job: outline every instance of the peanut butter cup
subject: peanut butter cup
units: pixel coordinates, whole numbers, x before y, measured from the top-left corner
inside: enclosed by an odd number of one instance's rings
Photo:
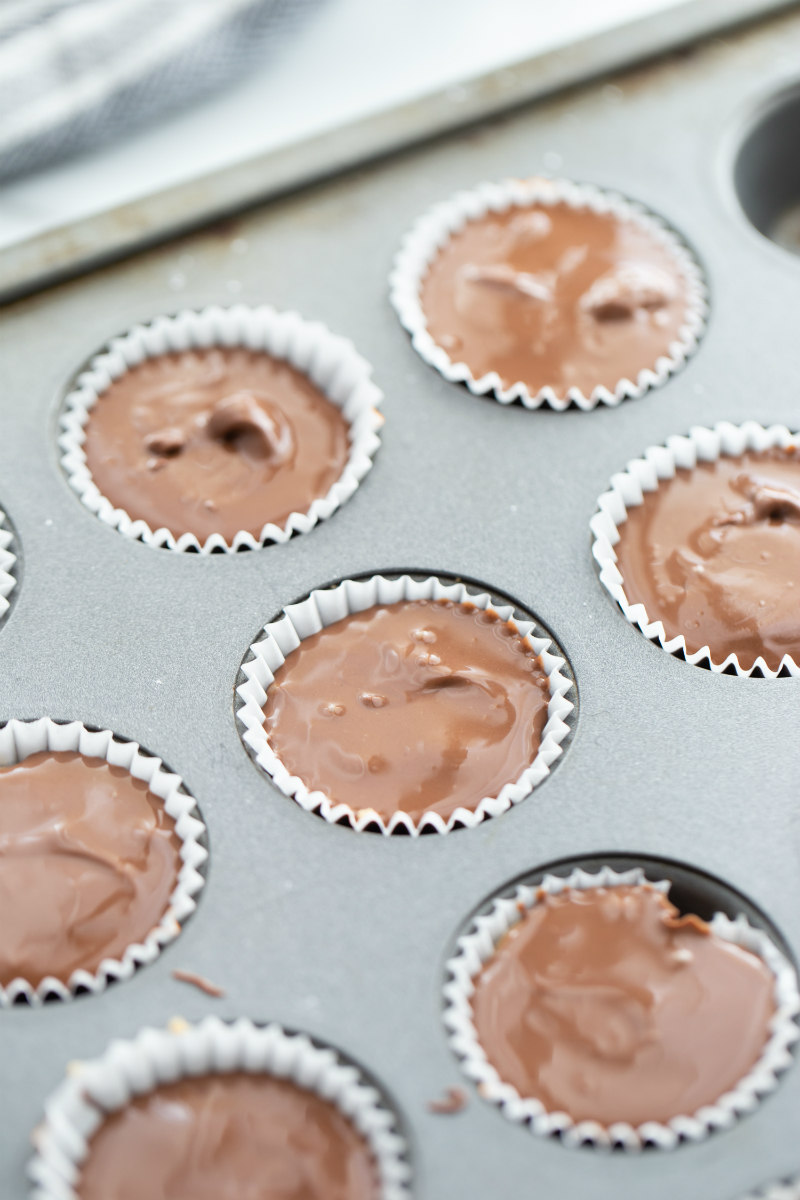
[[[165,915],[181,869],[181,841],[162,801],[150,792],[146,782],[103,760],[76,753],[43,751],[0,769],[0,895],[4,917],[0,929],[0,988],[22,979],[34,988],[49,977],[66,983],[75,971],[95,972],[104,960],[122,958],[127,947],[143,942]]]
[[[776,673],[787,658],[800,665],[800,449],[791,445],[749,451],[739,456],[721,456],[713,462],[701,462],[691,469],[678,469],[673,478],[661,480],[655,490],[643,493],[643,503],[629,505],[615,550],[627,604],[644,604],[649,622],[662,621],[666,639],[684,636],[687,657],[707,647],[713,662],[722,663],[733,654],[742,670],[750,670],[759,658]]]
[[[262,712],[268,743],[286,771],[302,780],[307,791],[324,793],[334,805],[346,805],[357,817],[368,812],[386,821],[401,811],[415,821],[430,813],[447,818],[459,809],[474,810],[484,797],[492,797],[519,778],[535,760],[548,714],[549,682],[537,651],[520,634],[516,624],[470,602],[418,599],[380,605],[347,616],[303,640],[276,673]]]
[[[159,317],[116,338],[88,363],[65,398],[59,420],[61,464],[71,486],[91,513],[127,537],[178,552],[231,552],[288,540],[329,518],[358,488],[380,443],[382,393],[371,380],[371,368],[349,341],[294,313],[239,305]]]
[[[142,1197],[175,1200],[239,1200],[250,1196],[268,1200],[380,1200],[377,1166],[365,1140],[334,1104],[290,1082],[265,1075],[237,1072],[182,1080],[131,1100],[124,1108],[106,1118],[90,1141],[76,1188],[79,1200],[138,1200]]]
[[[283,525],[293,512],[306,513],[313,501],[324,497],[343,472],[349,453],[348,425],[342,411],[305,376],[285,361],[241,347],[213,347],[153,357],[133,367],[111,383],[89,413],[84,448],[88,468],[99,491],[115,506],[154,529],[168,528],[176,538],[191,533],[201,542],[216,533],[230,542],[240,530],[258,538],[265,524]]]
[[[612,392],[621,378],[635,380],[642,369],[651,368],[670,348],[686,318],[687,286],[670,251],[639,224],[621,220],[615,214],[576,209],[562,203],[483,216],[452,236],[431,265],[422,286],[421,302],[432,338],[453,358],[465,361],[476,378],[495,371],[506,388],[521,380],[532,394],[547,386],[562,396],[575,387],[587,396],[600,384]]]
[[[711,927],[696,916],[681,916],[661,892],[647,885],[566,890],[557,896],[544,893],[499,942],[477,979],[471,1003],[478,1041],[501,1079],[525,1097],[537,1098],[548,1112],[565,1112],[574,1122],[591,1121],[606,1127],[622,1122],[634,1127],[692,1114],[724,1096],[754,1067],[766,1047],[775,1010],[775,977],[761,957],[716,936]]]
[[[679,239],[656,218],[620,197],[563,181],[530,180],[481,185],[434,208],[417,223],[399,253],[392,278],[392,300],[419,353],[452,381],[464,381],[473,392],[493,392],[503,403],[518,399],[531,408],[547,403],[561,410],[573,402],[583,408],[615,403],[664,381],[694,349],[704,321],[704,289],[698,268]]]

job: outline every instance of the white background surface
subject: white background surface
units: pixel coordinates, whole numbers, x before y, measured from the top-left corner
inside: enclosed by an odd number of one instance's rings
[[[5,186],[0,201],[0,248],[47,230],[322,131],[370,112],[392,106],[489,70],[553,49],[636,17],[673,8],[680,0],[325,0],[263,66],[236,86],[113,145]]]

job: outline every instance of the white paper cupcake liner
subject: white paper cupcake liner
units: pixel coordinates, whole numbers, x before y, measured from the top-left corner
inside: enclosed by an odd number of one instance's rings
[[[698,264],[681,239],[658,216],[622,195],[586,184],[537,177],[483,183],[471,190],[459,192],[422,215],[406,236],[396,256],[390,278],[390,299],[418,354],[449,381],[464,384],[475,395],[493,394],[503,405],[518,401],[531,410],[546,405],[561,412],[573,404],[586,411],[600,404],[615,406],[625,399],[637,397],[665,382],[695,350],[705,326],[708,294]],[[453,234],[461,231],[468,222],[513,208],[561,203],[599,213],[609,213],[622,220],[635,222],[670,251],[687,284],[687,307],[685,320],[668,352],[640,371],[635,380],[622,378],[612,390],[600,384],[587,397],[581,389],[573,386],[561,395],[548,385],[533,394],[521,380],[506,386],[495,370],[476,379],[466,362],[454,362],[430,334],[420,297],[421,286],[430,265]]]
[[[0,988],[0,1008],[8,1007],[22,999],[35,1006],[47,999],[69,1000],[79,992],[102,993],[111,982],[130,979],[138,967],[154,962],[164,947],[179,935],[182,923],[195,911],[197,894],[205,882],[200,870],[209,855],[201,842],[207,830],[198,815],[194,799],[183,790],[180,777],[164,768],[160,759],[140,751],[138,743],[119,741],[110,730],[90,730],[79,722],[59,724],[48,717],[30,721],[12,719],[0,729],[0,766],[12,765],[42,751],[69,751],[104,759],[112,765],[123,768],[136,778],[146,781],[149,790],[163,801],[166,812],[174,819],[176,836],[181,840],[180,856],[182,863],[167,909],[160,921],[141,941],[127,947],[121,959],[105,958],[94,972],[77,968],[66,981],[48,976],[35,987],[21,977]]]
[[[756,1192],[751,1192],[740,1200],[800,1200],[800,1176],[793,1179],[783,1181]]]
[[[275,1024],[260,1028],[244,1018],[229,1024],[211,1016],[193,1027],[176,1021],[169,1030],[145,1028],[131,1041],[113,1041],[100,1059],[78,1064],[45,1104],[45,1118],[33,1136],[37,1152],[27,1171],[33,1183],[32,1200],[76,1200],[82,1164],[91,1150],[90,1141],[107,1115],[119,1110],[136,1097],[183,1078],[241,1071],[289,1080],[333,1103],[363,1136],[377,1163],[381,1200],[407,1200],[410,1171],[406,1143],[398,1131],[396,1120],[376,1088],[368,1083],[356,1067],[342,1060],[333,1049],[319,1047],[303,1034],[288,1033]]]
[[[642,458],[631,461],[625,471],[611,477],[611,488],[599,497],[596,512],[589,524],[595,539],[591,550],[599,569],[600,580],[629,622],[668,653],[684,657],[691,664],[708,666],[714,673],[723,673],[732,668],[738,676],[746,677],[756,674],[775,680],[781,673],[800,677],[800,665],[788,654],[783,657],[778,669],[771,669],[760,655],[749,668],[742,667],[735,652],[720,660],[715,660],[707,644],[694,652],[689,651],[683,634],[668,638],[661,620],[650,618],[643,603],[632,603],[628,600],[614,547],[620,540],[620,528],[627,519],[628,508],[643,504],[645,493],[656,491],[661,481],[673,478],[678,468],[692,469],[700,462],[715,462],[723,455],[737,457],[748,451],[762,451],[778,446],[786,448],[796,445],[798,436],[781,424],[766,428],[756,422],[748,421],[739,426],[724,422],[717,423],[713,428],[693,427],[687,436],[671,436],[665,445],[648,447]]]
[[[380,444],[379,431],[384,420],[377,409],[384,396],[371,379],[371,368],[348,340],[332,333],[321,323],[303,320],[296,312],[277,312],[269,306],[250,308],[241,305],[225,309],[211,306],[199,312],[184,311],[175,316],[159,316],[145,326],[138,325],[122,336],[112,339],[107,348],[91,360],[65,399],[59,421],[61,464],[70,484],[90,511],[128,538],[177,551],[219,552],[253,549],[268,543],[286,542],[293,534],[304,533],[328,518],[353,494],[372,465],[372,459]],[[152,529],[145,520],[135,519],[100,493],[91,475],[84,450],[85,430],[92,408],[114,380],[147,358],[211,346],[240,347],[282,359],[307,376],[342,412],[349,425],[350,451],[343,473],[324,497],[315,499],[305,513],[293,512],[282,526],[266,522],[258,536],[240,530],[229,543],[221,534],[212,534],[202,544],[192,532],[177,537],[167,528]]]
[[[566,660],[551,651],[551,639],[534,634],[534,622],[516,619],[512,605],[497,605],[488,594],[471,592],[461,583],[448,584],[433,576],[421,580],[405,575],[392,580],[379,575],[363,580],[345,580],[334,588],[313,591],[307,599],[286,607],[279,619],[266,625],[260,639],[250,646],[250,657],[241,666],[247,680],[237,688],[238,714],[242,738],[252,756],[280,790],[310,812],[316,812],[330,823],[347,822],[354,830],[375,829],[386,835],[401,831],[414,836],[426,831],[446,833],[459,826],[473,827],[521,802],[549,774],[551,765],[562,754],[562,744],[569,732],[567,720],[574,706],[567,697],[574,684],[560,671]],[[374,809],[352,810],[347,804],[335,803],[322,791],[309,791],[301,779],[290,774],[268,742],[263,709],[274,675],[301,641],[351,614],[379,605],[419,599],[448,600],[458,603],[468,601],[483,610],[493,609],[503,621],[513,620],[521,636],[538,656],[549,682],[548,716],[536,758],[518,779],[505,785],[497,796],[481,798],[473,811],[458,807],[447,819],[434,812],[424,814],[416,824],[407,812],[395,812],[387,822]]]
[[[14,537],[6,522],[6,515],[0,508],[0,623],[10,607],[10,596],[16,584],[16,579],[13,572],[16,561],[16,557],[11,549]]]
[[[548,1112],[538,1099],[521,1097],[518,1091],[500,1078],[480,1044],[470,1005],[477,975],[494,954],[499,941],[537,903],[541,892],[556,896],[568,889],[585,889],[647,883],[666,894],[671,886],[667,881],[651,882],[640,867],[619,874],[606,866],[593,874],[579,868],[566,877],[548,875],[536,886],[520,885],[512,893],[496,899],[487,913],[476,917],[470,930],[457,940],[457,953],[446,963],[445,1006],[443,1018],[449,1041],[466,1075],[476,1084],[482,1097],[500,1108],[509,1120],[528,1126],[535,1135],[558,1136],[568,1145],[586,1144],[636,1150],[648,1145],[671,1150],[683,1141],[702,1141],[714,1130],[731,1127],[739,1117],[753,1110],[763,1096],[776,1089],[779,1075],[792,1063],[792,1047],[800,1034],[795,1018],[800,1010],[800,994],[795,970],[766,934],[750,925],[742,914],[735,921],[718,912],[709,923],[715,935],[759,955],[774,974],[776,1012],[769,1025],[770,1037],[757,1064],[732,1090],[694,1114],[678,1115],[667,1123],[648,1122],[636,1127],[621,1122],[608,1127],[592,1121],[575,1122],[564,1112]]]

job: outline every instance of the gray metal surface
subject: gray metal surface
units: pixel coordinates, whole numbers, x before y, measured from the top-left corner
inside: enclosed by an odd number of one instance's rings
[[[529,57],[398,106],[357,119],[331,131],[256,156],[101,213],[43,233],[10,246],[0,254],[0,300],[28,293],[58,278],[64,278],[181,231],[413,143],[655,55],[692,43],[697,39],[793,5],[798,0],[685,0],[668,10],[628,21],[617,27]]]
[[[794,1065],[775,1094],[732,1130],[671,1153],[617,1154],[567,1150],[513,1126],[469,1089],[469,1108],[455,1117],[432,1115],[426,1104],[462,1079],[439,1022],[442,964],[463,921],[488,894],[557,857],[626,852],[670,858],[719,876],[762,909],[800,953],[800,840],[796,680],[762,681],[718,676],[670,658],[627,624],[600,587],[590,558],[588,521],[610,475],[647,446],[695,423],[752,418],[798,425],[800,263],[753,232],[731,201],[727,180],[729,123],[775,78],[776,65],[800,43],[800,16],[793,17],[429,146],[6,309],[0,326],[0,502],[17,526],[24,563],[22,587],[0,638],[0,718],[48,714],[111,727],[163,757],[195,794],[211,833],[208,882],[195,917],[155,964],[100,997],[0,1014],[0,1196],[21,1200],[29,1133],[69,1060],[98,1054],[110,1040],[181,1013],[276,1019],[338,1045],[373,1071],[394,1099],[411,1137],[418,1200],[510,1200],[562,1196],[574,1200],[732,1200],[754,1186],[800,1169],[800,1070]],[[265,620],[319,583],[354,573],[398,567],[468,575],[515,597],[554,631],[572,660],[581,701],[575,736],[561,765],[530,800],[474,831],[392,841],[329,826],[276,792],[247,756],[234,725],[233,690],[241,657]],[[60,394],[72,371],[110,335],[177,304],[168,280],[179,269],[187,279],[179,303],[193,305],[234,298],[295,308],[354,338],[386,393],[384,443],[373,470],[354,498],[326,524],[287,544],[237,556],[182,556],[129,543],[94,519],[69,491],[57,463],[53,424]],[[696,357],[667,387],[612,411],[531,412],[472,397],[420,363],[387,303],[386,278],[397,242],[416,215],[437,198],[482,179],[537,171],[560,155],[563,173],[627,191],[671,219],[699,251],[712,287],[710,327]],[[212,1000],[170,978],[175,966],[202,972],[228,989],[225,1000]]]

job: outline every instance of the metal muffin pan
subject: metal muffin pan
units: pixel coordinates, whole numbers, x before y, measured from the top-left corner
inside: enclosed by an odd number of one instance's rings
[[[800,1067],[795,1062],[774,1094],[731,1130],[674,1151],[633,1154],[572,1150],[515,1128],[464,1082],[441,1025],[443,965],[469,915],[509,882],[562,859],[664,858],[724,881],[771,921],[796,959],[800,951],[800,853],[796,682],[718,676],[665,655],[626,623],[595,578],[588,523],[612,472],[672,433],[723,419],[800,424],[796,322],[800,263],[755,232],[734,197],[732,145],[761,96],[789,69],[800,22],[797,12],[744,34],[587,88],[352,174],[6,309],[0,327],[0,503],[17,530],[22,578],[0,638],[0,719],[46,715],[107,727],[165,759],[195,797],[210,831],[208,878],[195,916],[155,963],[97,997],[0,1012],[0,1195],[22,1200],[31,1131],[70,1060],[98,1056],[110,1040],[174,1017],[245,1016],[305,1031],[365,1065],[395,1105],[410,1142],[417,1200],[569,1196],[571,1200],[732,1200],[800,1170]],[[475,829],[419,838],[387,838],[329,825],[278,793],[247,757],[234,721],[234,689],[241,660],[260,629],[284,604],[333,579],[400,569],[464,577],[511,597],[549,628],[570,659],[580,701],[575,733],[556,771],[521,805]],[[76,369],[112,336],[161,312],[237,300],[293,309],[353,338],[385,393],[383,444],[370,475],[330,522],[284,544],[234,556],[178,555],[128,541],[85,511],[60,472],[56,442],[57,407]],[[387,301],[387,277],[398,242],[419,212],[462,186],[545,169],[623,191],[665,216],[697,250],[710,284],[710,325],[697,355],[664,387],[614,410],[534,412],[478,398],[444,380],[417,358]],[[179,966],[202,973],[227,990],[217,1001],[171,978]],[[434,1115],[427,1106],[452,1085],[464,1087],[470,1103],[455,1116]]]

